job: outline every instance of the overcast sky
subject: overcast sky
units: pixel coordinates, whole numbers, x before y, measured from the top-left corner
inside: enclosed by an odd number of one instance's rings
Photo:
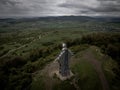
[[[0,17],[24,17],[45,16],[61,16],[68,15],[66,16],[73,15],[77,15],[94,16],[120,16],[120,0],[0,0]]]

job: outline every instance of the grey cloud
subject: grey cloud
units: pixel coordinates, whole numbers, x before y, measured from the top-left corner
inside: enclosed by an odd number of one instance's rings
[[[14,0],[6,0],[5,2],[1,2],[0,0],[1,5],[0,6],[1,11],[0,9],[0,17],[5,16],[50,16],[48,15],[52,16],[63,15],[69,14],[72,14],[71,10],[64,9],[57,6],[59,4],[64,2],[64,0],[18,0],[20,1]],[[14,3],[14,5],[8,4],[8,2],[13,3]]]
[[[117,16],[119,16],[120,14],[120,0],[113,0],[115,1],[111,0],[91,0],[94,1],[98,2],[95,4],[93,2],[93,5],[90,1],[91,5],[83,4],[82,0],[79,0],[82,2],[78,3],[80,2],[75,3],[71,2],[72,3],[68,2],[70,3],[63,3],[60,5],[59,6],[61,7],[68,8],[76,10],[75,15],[77,13],[78,14],[82,13],[80,14],[87,14],[85,15],[89,14],[87,15],[91,14],[96,15],[94,14],[99,15],[104,15],[109,16],[113,15],[114,16],[117,12]],[[87,2],[85,3],[89,3],[89,0],[88,2],[85,0],[83,0]]]
[[[115,1],[111,0],[105,0],[107,1],[101,0],[97,0],[100,2],[100,6],[96,9],[92,9],[93,11],[100,12],[120,12],[120,1],[118,0],[113,0]]]
[[[0,5],[8,5],[9,4],[14,6],[15,5],[20,3],[20,2],[9,0],[0,0]]]
[[[120,16],[120,0],[0,0],[0,17],[19,16],[49,16],[66,15],[85,15],[90,16],[97,15],[116,16]]]

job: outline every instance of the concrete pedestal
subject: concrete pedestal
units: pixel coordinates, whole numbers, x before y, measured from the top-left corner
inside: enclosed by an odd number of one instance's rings
[[[62,76],[59,72],[60,71],[55,71],[55,73],[59,79],[63,81],[69,79],[73,76],[75,75],[70,71],[70,75],[66,76]]]

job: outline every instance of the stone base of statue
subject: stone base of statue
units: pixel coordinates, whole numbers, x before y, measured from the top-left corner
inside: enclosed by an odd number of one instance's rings
[[[55,73],[59,79],[63,81],[69,79],[75,75],[70,71],[70,74],[66,76],[62,76],[59,72],[60,71],[55,71]]]

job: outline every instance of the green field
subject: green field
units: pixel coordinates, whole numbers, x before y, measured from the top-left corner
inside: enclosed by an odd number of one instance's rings
[[[120,22],[109,22],[93,20],[94,19],[83,20],[79,17],[61,17],[57,18],[51,17],[53,18],[23,19],[7,19],[0,22],[0,88],[3,90],[60,90],[78,90],[76,89],[85,90],[120,90],[120,61]],[[70,62],[70,67],[74,75],[70,80],[63,81],[59,80],[56,76],[52,77],[52,78],[48,76],[48,73],[40,74],[43,72],[45,72],[48,65],[53,65],[52,61],[53,62],[60,52],[61,46],[64,41],[68,46],[74,54]]]

